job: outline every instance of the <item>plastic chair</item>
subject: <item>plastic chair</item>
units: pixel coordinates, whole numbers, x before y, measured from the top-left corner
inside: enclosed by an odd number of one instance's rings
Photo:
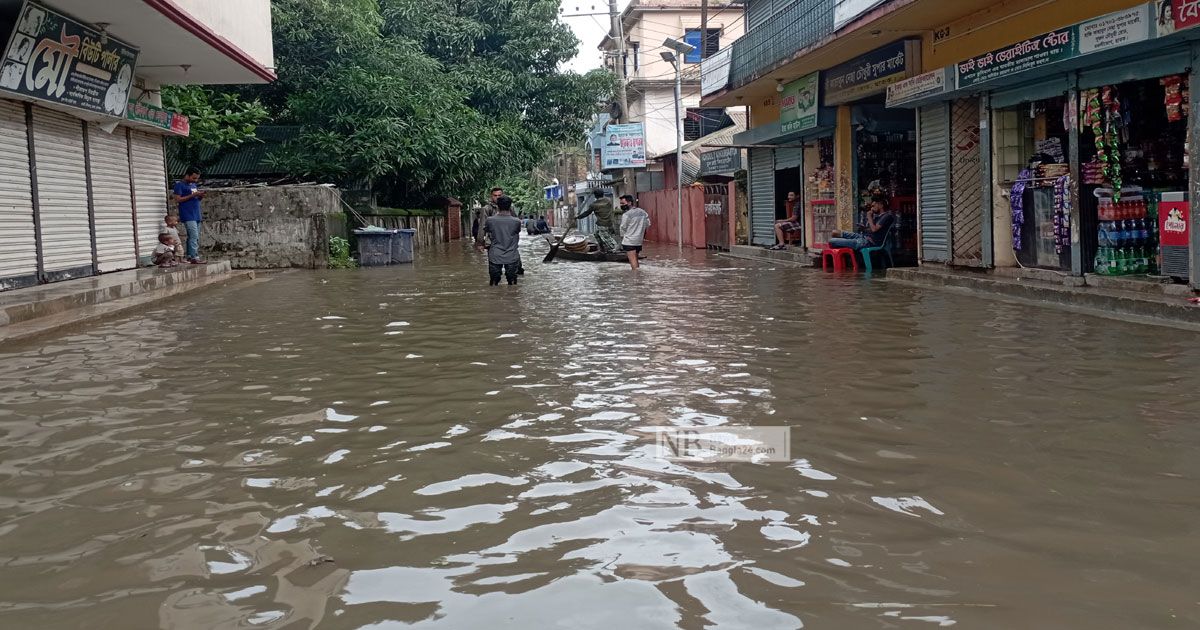
[[[885,237],[884,243],[880,246],[865,247],[859,250],[863,259],[864,269],[866,273],[872,273],[873,269],[872,258],[872,254],[877,252],[881,253],[887,257],[887,268],[895,267],[892,252],[894,248],[895,236],[898,226],[898,222],[894,224]]]
[[[854,271],[860,270],[853,248],[828,248],[821,251],[822,259],[822,270],[827,269],[832,264],[834,272],[846,270],[846,258],[850,261]]]

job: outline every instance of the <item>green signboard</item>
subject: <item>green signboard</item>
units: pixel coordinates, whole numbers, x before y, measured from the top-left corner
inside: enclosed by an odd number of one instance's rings
[[[781,119],[782,132],[786,134],[816,128],[818,119],[818,108],[819,73],[814,73],[784,85],[781,102]]]
[[[957,87],[960,89],[1033,69],[1075,57],[1079,54],[1078,26],[1074,25],[1060,29],[968,59],[957,64]]]

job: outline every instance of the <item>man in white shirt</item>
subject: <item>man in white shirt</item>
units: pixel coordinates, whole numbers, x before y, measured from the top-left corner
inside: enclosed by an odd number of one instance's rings
[[[640,267],[638,258],[642,248],[645,233],[650,225],[650,218],[646,211],[634,205],[634,199],[632,195],[623,195],[620,199],[620,205],[623,211],[620,226],[622,237],[622,248],[626,253],[632,269],[636,270]]]

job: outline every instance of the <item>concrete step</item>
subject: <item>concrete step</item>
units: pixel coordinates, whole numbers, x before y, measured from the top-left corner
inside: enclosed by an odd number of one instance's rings
[[[1090,286],[1085,283],[1075,284],[1078,278],[1057,284],[1044,277],[1016,277],[979,271],[933,270],[926,268],[896,268],[887,271],[886,280],[929,287],[966,290],[1053,306],[1062,306],[1103,316],[1126,318],[1142,318],[1166,324],[1181,324],[1189,328],[1200,327],[1200,307],[1187,302],[1188,295],[1168,293],[1164,290],[1128,290],[1123,283],[1108,283],[1102,286]]]
[[[227,260],[203,265],[180,266],[171,269],[143,268],[0,293],[0,343],[24,339],[135,310],[162,299],[229,280],[253,278],[255,273],[248,271],[233,272]]]

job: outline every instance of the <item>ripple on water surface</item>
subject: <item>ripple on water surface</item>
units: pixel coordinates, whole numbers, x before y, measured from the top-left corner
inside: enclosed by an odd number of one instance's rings
[[[279,275],[269,281],[205,291],[87,331],[6,349],[0,357],[0,622],[7,627],[252,627],[637,628],[1162,627],[1199,624],[1190,571],[1200,557],[1194,534],[1198,405],[1189,367],[1198,364],[1195,335],[804,271],[751,265],[654,248],[640,274],[619,265],[531,265],[520,286],[488,289],[476,254],[455,247],[423,255],[415,267]],[[791,461],[752,465],[662,459],[654,439],[664,428],[697,429],[735,425],[791,426]],[[528,242],[525,259],[536,260],[538,243]]]

